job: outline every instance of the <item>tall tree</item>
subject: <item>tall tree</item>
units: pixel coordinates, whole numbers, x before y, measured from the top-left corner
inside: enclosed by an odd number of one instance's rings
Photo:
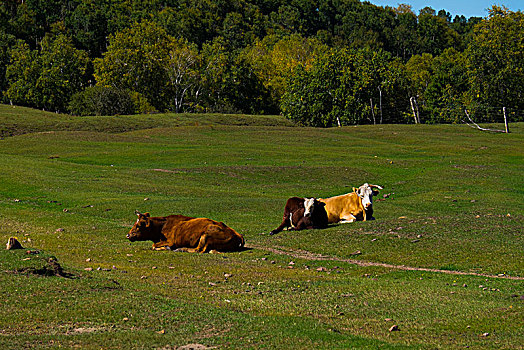
[[[459,35],[451,29],[447,21],[447,18],[435,15],[435,11],[431,7],[426,7],[420,11],[418,18],[418,34],[420,38],[420,53],[430,53],[434,55],[438,55],[443,52],[443,50],[449,47],[460,47],[461,43]]]
[[[306,70],[303,65],[299,65],[288,80],[281,102],[282,113],[288,118],[305,125],[326,127],[341,124],[348,125],[353,124],[391,122],[398,121],[397,115],[403,115],[402,105],[406,105],[407,95],[402,92],[405,88],[402,71],[403,67],[401,63],[391,59],[390,55],[383,51],[375,51],[368,49],[355,50],[341,49],[339,50],[330,50],[315,60],[310,70]]]
[[[163,29],[153,22],[145,21],[140,23],[136,23],[130,28],[110,36],[108,49],[101,58],[94,61],[95,72],[94,74],[98,85],[107,86],[134,91],[141,93],[147,98],[149,102],[159,110],[167,110],[170,103],[166,95],[166,81],[165,68],[168,58],[168,48],[172,40]]]
[[[65,20],[66,26],[71,29],[74,40],[77,45],[88,52],[91,57],[100,57],[105,50],[107,45],[106,38],[109,33],[108,25],[109,9],[109,4],[107,0],[83,0],[71,13]]]
[[[19,42],[11,55],[11,62],[7,69],[7,78],[9,86],[6,92],[6,97],[13,102],[52,111],[65,111],[71,97],[86,86],[87,78],[86,72],[89,61],[86,53],[73,47],[72,39],[62,34],[55,36],[47,35],[42,42],[41,51],[31,50],[27,44]]]
[[[10,57],[10,62],[6,69],[6,78],[8,87],[5,93],[5,97],[12,103],[27,106],[39,107],[38,102],[38,97],[39,93],[36,83],[41,70],[40,62],[37,50],[31,50],[28,44],[19,39],[17,43],[11,50]]]
[[[431,78],[433,73],[433,66],[434,56],[428,53],[424,53],[420,55],[413,55],[406,64],[406,75],[409,82],[409,92],[410,98],[413,98],[415,103],[420,109],[421,114],[425,113],[427,102],[427,90],[431,82]],[[414,104],[413,108],[415,108]]]
[[[436,57],[432,62],[430,81],[425,92],[426,107],[428,114],[428,121],[435,123],[446,123],[459,121],[464,116],[463,107],[463,98],[468,86],[467,81],[467,75],[465,57],[463,53],[451,48],[447,48],[441,55]]]
[[[243,54],[252,67],[255,73],[266,88],[270,91],[273,103],[277,106],[285,89],[285,81],[293,72],[297,66],[302,65],[306,70],[310,69],[315,59],[329,48],[314,38],[306,38],[298,34],[294,34],[280,39],[276,36],[267,36],[262,41],[258,41],[253,45],[245,49]]]
[[[418,51],[417,21],[417,17],[413,11],[410,5],[401,4],[396,8],[394,8],[396,19],[396,24],[392,29],[392,40],[393,52],[396,56],[401,58],[405,61]]]
[[[474,34],[466,51],[471,88],[468,94],[468,102],[471,107],[476,105],[504,107],[509,107],[519,109],[524,109],[524,15],[522,11],[513,12],[504,7],[493,6],[489,11],[489,16],[474,27]]]
[[[95,59],[95,75],[98,85],[105,86],[110,86],[121,89],[135,91],[142,94],[156,108],[162,111],[173,110],[179,113],[197,79],[199,67],[198,51],[184,40],[178,40],[168,35],[164,29],[154,22],[148,21],[143,21],[110,37],[108,50],[101,59]]]

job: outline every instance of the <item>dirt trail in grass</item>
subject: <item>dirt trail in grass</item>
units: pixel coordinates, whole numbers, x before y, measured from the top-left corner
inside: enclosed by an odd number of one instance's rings
[[[503,275],[496,275],[472,272],[436,269],[432,268],[414,267],[403,265],[395,265],[391,264],[365,261],[329,256],[313,253],[308,251],[291,249],[277,246],[275,247],[270,247],[255,245],[246,246],[246,247],[268,251],[275,254],[282,255],[287,255],[295,258],[299,258],[314,261],[336,261],[343,262],[365,267],[382,267],[401,270],[412,271],[416,271],[433,272],[454,275],[467,275],[483,277],[517,280],[524,280],[524,277]]]

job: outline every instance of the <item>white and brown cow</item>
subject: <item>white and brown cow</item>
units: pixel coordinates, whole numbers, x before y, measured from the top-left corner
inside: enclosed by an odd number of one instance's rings
[[[320,201],[326,204],[325,208],[328,216],[328,223],[347,223],[355,221],[360,221],[373,220],[373,197],[379,193],[378,190],[383,188],[380,186],[366,183],[358,188],[353,188],[353,192],[329,198],[319,198]]]
[[[327,227],[327,214],[324,206],[326,205],[314,198],[310,198],[292,197],[287,200],[284,210],[283,219],[281,225],[270,232],[270,236],[280,232],[285,228],[292,230],[314,229],[325,228]]]

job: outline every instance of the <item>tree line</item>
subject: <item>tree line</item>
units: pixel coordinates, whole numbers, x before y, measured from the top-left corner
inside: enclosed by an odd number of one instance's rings
[[[524,14],[520,11],[515,12],[494,5],[485,18],[460,16],[426,7],[416,15],[408,4],[385,8],[356,0],[234,0],[151,0],[138,2],[129,0],[5,0],[0,5],[0,97],[2,102],[79,115],[105,115],[162,112],[216,112],[225,113],[282,114],[302,125],[327,126],[372,123],[455,122],[464,117],[465,109],[479,121],[491,121],[505,107],[514,114],[512,120],[523,120],[524,100]]]

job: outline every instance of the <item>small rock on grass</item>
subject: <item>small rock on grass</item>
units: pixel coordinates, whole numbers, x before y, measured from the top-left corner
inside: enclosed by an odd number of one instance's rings
[[[20,249],[24,249],[20,242],[14,237],[10,237],[6,245],[6,249],[9,250]]]
[[[398,326],[399,325],[394,325],[389,328],[389,332],[398,331],[400,330]]]

